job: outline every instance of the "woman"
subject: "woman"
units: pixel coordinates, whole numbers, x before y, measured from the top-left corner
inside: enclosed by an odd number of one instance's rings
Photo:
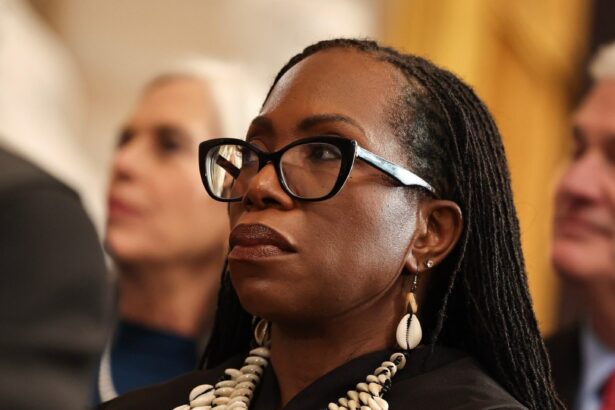
[[[218,408],[283,409],[549,409],[562,407],[552,390],[549,368],[529,298],[509,177],[501,140],[489,112],[468,87],[451,74],[418,57],[403,55],[370,41],[341,39],[319,42],[291,59],[277,76],[257,118],[252,122],[245,144],[224,140],[204,142],[200,148],[201,173],[210,196],[230,202],[231,231],[228,275],[223,278],[214,333],[208,349],[208,370],[193,372],[172,381],[110,402],[104,409],[142,408],[161,409]],[[251,323],[256,323],[254,342],[250,343]]]
[[[101,361],[97,389],[99,400],[106,401],[135,388],[165,380],[195,368],[202,344],[209,336],[213,322],[220,277],[225,261],[229,228],[226,206],[204,195],[198,171],[194,168],[199,140],[235,134],[241,130],[241,108],[246,105],[241,80],[233,66],[208,60],[195,60],[179,66],[157,77],[147,85],[134,111],[124,126],[114,156],[109,190],[106,247],[116,264],[118,273],[118,325]]]

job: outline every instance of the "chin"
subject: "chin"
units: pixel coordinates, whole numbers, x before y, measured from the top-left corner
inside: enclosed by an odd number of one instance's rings
[[[555,239],[553,245],[551,253],[551,261],[553,266],[557,273],[568,280],[581,282],[599,278],[606,276],[614,276],[615,266],[613,252],[606,249],[601,244],[587,243],[580,243],[574,240],[562,239]]]
[[[162,251],[151,248],[151,241],[146,241],[145,243],[137,238],[119,234],[120,233],[109,230],[104,242],[104,247],[107,252],[116,262],[121,263],[134,264],[152,262],[161,259]]]

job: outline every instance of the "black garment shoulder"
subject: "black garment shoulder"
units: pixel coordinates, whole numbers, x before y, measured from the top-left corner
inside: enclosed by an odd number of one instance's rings
[[[55,178],[35,165],[15,155],[4,149],[0,148],[0,187],[1,199],[14,195],[18,195],[24,192],[31,192],[34,190],[47,190],[51,189],[57,192],[61,192],[75,199],[79,199],[76,192]]]
[[[430,410],[454,409],[459,410],[519,410],[525,408],[483,371],[474,360],[461,352],[437,347],[432,354],[428,348],[420,348],[411,353],[407,367],[395,376],[392,388],[385,397],[393,410],[411,409]],[[187,403],[190,390],[200,384],[206,383],[213,384],[221,378],[225,368],[240,366],[243,360],[243,355],[232,359],[212,370],[192,372],[167,383],[136,391],[107,403],[100,407],[105,410],[152,409],[170,410],[177,406]],[[353,360],[327,374],[307,387],[288,403],[284,410],[319,410],[336,397],[344,395],[346,390],[365,378],[382,361],[390,357],[391,351],[382,351],[368,354]],[[272,410],[277,407],[278,393],[275,375],[271,369],[267,368],[262,385],[257,393],[252,407],[257,410]]]
[[[578,323],[573,326],[559,331],[546,339],[545,344],[549,355],[555,387],[566,408],[573,408],[577,399],[580,383],[580,377],[582,365],[581,344],[581,324]]]

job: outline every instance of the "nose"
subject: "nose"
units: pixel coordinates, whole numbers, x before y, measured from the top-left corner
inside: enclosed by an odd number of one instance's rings
[[[135,136],[130,140],[124,143],[117,148],[114,154],[112,165],[112,181],[125,180],[131,180],[136,178],[143,172],[144,162],[145,159],[143,153],[145,148],[142,139]]]
[[[246,210],[258,210],[268,208],[275,208],[283,210],[288,210],[293,208],[295,203],[293,199],[283,189],[277,176],[274,166],[271,164],[267,164],[251,179],[246,193],[243,199],[243,204]]]
[[[597,203],[603,200],[604,194],[601,180],[606,172],[602,159],[598,153],[590,151],[572,162],[562,176],[556,190],[556,197],[560,200],[580,205]]]

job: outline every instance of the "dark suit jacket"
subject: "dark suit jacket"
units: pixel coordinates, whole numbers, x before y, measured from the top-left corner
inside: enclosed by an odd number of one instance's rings
[[[546,339],[546,346],[550,357],[553,376],[557,391],[560,397],[568,409],[573,409],[576,402],[580,384],[581,362],[580,333],[579,325],[559,332]]]
[[[87,405],[93,379],[93,365],[103,346],[107,328],[107,280],[103,256],[97,235],[75,192],[33,165],[0,148],[0,409],[83,409]]]

